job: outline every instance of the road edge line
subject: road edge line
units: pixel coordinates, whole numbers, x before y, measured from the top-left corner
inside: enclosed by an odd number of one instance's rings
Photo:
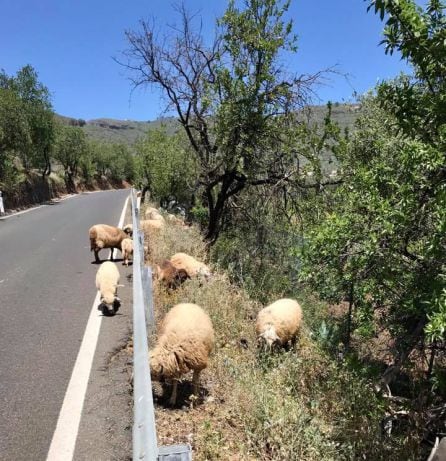
[[[84,333],[82,341],[65,395],[47,455],[46,461],[69,461],[73,459],[82,413],[85,398],[101,325],[103,316],[99,314],[97,309],[100,299],[100,293],[97,292]],[[119,221],[118,227],[122,227],[129,201],[130,195],[126,199],[124,205]]]

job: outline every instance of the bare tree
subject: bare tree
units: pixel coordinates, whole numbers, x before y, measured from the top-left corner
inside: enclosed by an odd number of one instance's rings
[[[246,188],[296,180],[296,147],[291,145],[296,124],[296,110],[304,105],[313,95],[313,87],[323,73],[290,77],[278,63],[281,52],[295,52],[295,37],[291,35],[291,22],[285,23],[282,17],[288,6],[288,2],[281,6],[278,0],[246,0],[244,10],[238,10],[232,1],[218,24],[215,40],[206,46],[200,27],[194,28],[194,19],[182,4],[177,10],[181,19],[179,27],[170,27],[171,34],[162,38],[157,36],[153,22],[140,21],[141,30],[125,32],[130,48],[124,54],[127,59],[123,64],[132,71],[133,86],[154,85],[161,88],[168,101],[167,109],[173,109],[199,161],[201,173],[197,181],[197,192],[202,196],[202,204],[208,208],[208,223],[206,238],[211,245],[218,237],[230,199]]]

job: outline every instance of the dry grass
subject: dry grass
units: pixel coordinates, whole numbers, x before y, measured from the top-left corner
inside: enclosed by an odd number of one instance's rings
[[[170,389],[164,390],[155,382],[157,432],[159,444],[189,443],[193,446],[195,460],[248,460],[286,460],[415,459],[396,450],[390,451],[380,434],[381,407],[370,386],[350,373],[342,363],[334,362],[323,353],[312,339],[308,327],[304,328],[295,349],[271,355],[258,354],[254,333],[254,325],[257,312],[262,306],[248,296],[244,290],[231,284],[227,276],[214,268],[215,275],[210,281],[188,280],[177,291],[168,291],[155,281],[154,286],[156,316],[158,322],[171,307],[180,302],[192,302],[200,305],[210,314],[216,334],[216,346],[208,368],[202,374],[200,399],[191,402],[190,376],[179,387],[178,404],[176,408],[168,408],[166,404]],[[158,263],[178,252],[187,252],[203,262],[206,258],[206,249],[197,230],[166,223],[165,231],[150,237],[150,250],[146,262],[150,264]],[[315,307],[303,305],[304,315],[313,311]]]

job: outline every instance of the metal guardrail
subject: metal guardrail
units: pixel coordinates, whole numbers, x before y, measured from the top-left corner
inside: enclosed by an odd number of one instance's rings
[[[133,436],[133,460],[156,461],[158,457],[153,400],[149,364],[145,301],[143,294],[143,279],[142,275],[144,263],[143,244],[143,235],[139,229],[139,211],[136,205],[136,199],[134,189],[131,193],[133,234],[133,339],[134,357],[133,361],[134,377],[134,413]]]
[[[148,343],[148,333],[153,334],[155,330],[155,325],[152,288],[152,273],[151,268],[144,265],[144,236],[140,229],[139,204],[136,199],[135,192],[132,188],[131,194],[133,237],[133,333],[134,407],[133,442],[133,461],[141,460],[146,461],[192,461],[191,447],[187,445],[175,445],[163,447],[157,447],[155,419],[149,364]]]

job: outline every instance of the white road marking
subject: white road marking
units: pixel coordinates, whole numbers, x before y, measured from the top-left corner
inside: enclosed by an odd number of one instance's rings
[[[82,192],[74,194],[68,194],[60,198],[55,198],[50,201],[55,204],[72,198],[79,197],[86,194],[90,194],[104,192],[110,192],[113,190],[101,190],[97,191]],[[17,212],[0,217],[0,221],[6,220],[38,209],[43,207],[52,206],[48,204],[44,204],[33,207]],[[123,189],[118,189],[113,191],[119,191]]]
[[[38,209],[44,207],[50,206],[51,205],[45,204],[33,207],[14,213],[1,217],[0,220],[4,220],[24,214]],[[61,198],[57,198],[50,200],[54,203],[58,203],[65,200],[75,197],[79,196],[81,194],[67,194],[67,195]]]
[[[47,457],[47,461],[69,461],[73,458],[81,417],[83,406],[96,347],[102,320],[102,315],[98,313],[97,307],[100,300],[100,293],[97,292],[91,311],[77,358],[71,376],[60,412]],[[119,221],[118,227],[122,227],[129,199],[127,196]]]

